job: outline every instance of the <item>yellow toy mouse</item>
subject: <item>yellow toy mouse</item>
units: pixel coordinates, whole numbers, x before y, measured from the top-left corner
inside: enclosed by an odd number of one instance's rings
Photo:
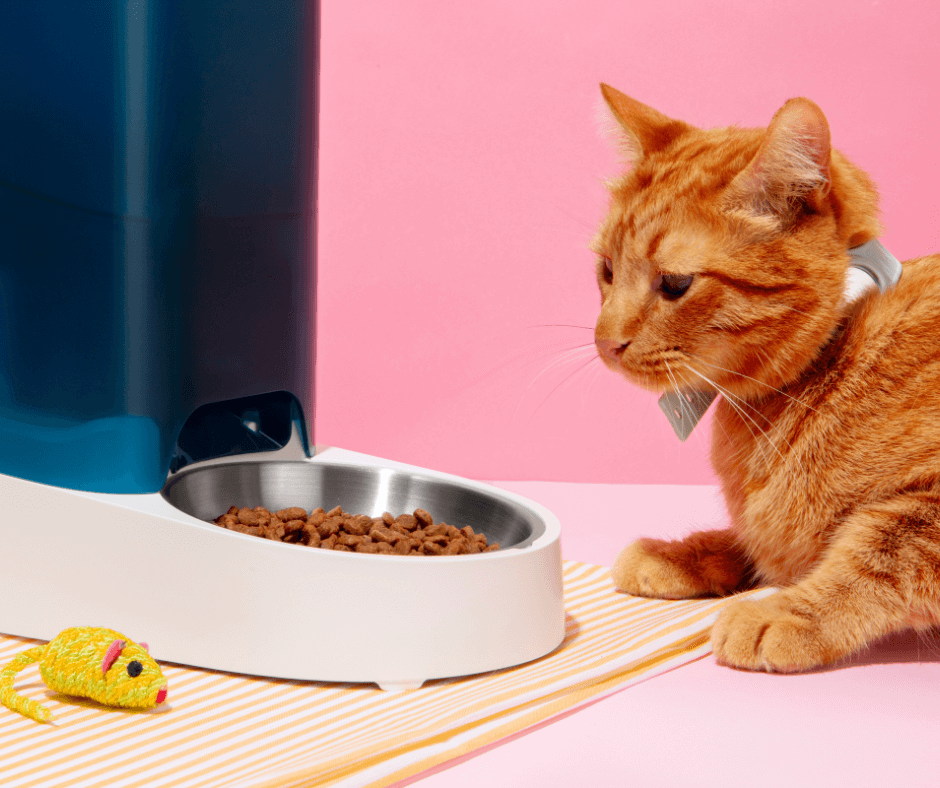
[[[52,721],[50,711],[37,702],[18,695],[13,688],[15,677],[26,666],[38,660],[41,677],[50,688],[65,695],[89,698],[108,706],[147,709],[165,702],[167,695],[167,683],[158,664],[150,657],[146,643],[135,643],[111,628],[77,627],[64,630],[49,643],[23,651],[0,672],[0,703],[12,710],[40,722]]]

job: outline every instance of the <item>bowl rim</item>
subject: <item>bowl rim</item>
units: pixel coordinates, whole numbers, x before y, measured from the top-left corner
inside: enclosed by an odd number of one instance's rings
[[[519,543],[487,553],[447,556],[404,556],[385,554],[358,553],[329,550],[316,550],[318,556],[332,555],[334,560],[358,560],[405,561],[411,563],[418,558],[434,558],[433,564],[449,563],[453,561],[506,559],[517,553],[546,549],[560,539],[560,524],[556,516],[544,506],[513,492],[471,479],[428,469],[396,463],[382,465],[375,462],[366,463],[308,458],[303,459],[278,457],[261,458],[227,457],[189,465],[169,477],[159,494],[173,509],[219,531],[229,537],[237,537],[281,548],[292,548],[308,551],[314,549],[304,545],[273,541],[219,527],[211,521],[199,518],[176,505],[169,496],[169,491],[186,477],[217,468],[240,466],[284,465],[340,467],[372,472],[404,473],[414,478],[437,484],[453,484],[525,509],[539,521],[541,532],[534,532]]]

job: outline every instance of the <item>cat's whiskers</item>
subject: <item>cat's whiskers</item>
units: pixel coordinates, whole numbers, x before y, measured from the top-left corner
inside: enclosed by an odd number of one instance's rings
[[[779,436],[781,441],[789,447],[792,453],[791,455],[796,461],[802,470],[803,468],[802,463],[796,450],[793,446],[786,438],[783,432],[782,426],[773,422],[764,414],[748,402],[745,399],[726,390],[722,390],[722,394],[727,397],[731,397],[737,400],[740,404],[749,408],[755,413],[764,419],[771,431],[775,431]],[[769,442],[771,437],[765,433]],[[776,444],[771,441],[772,445],[776,448]]]
[[[776,373],[778,372],[778,364],[772,359],[771,359],[763,349],[757,346],[755,349],[771,371],[771,372]]]
[[[802,464],[795,449],[784,436],[779,426],[774,424],[762,413],[744,399],[733,394],[694,368],[690,366],[686,368],[698,376],[721,393],[729,404],[743,417],[748,419],[760,432],[773,449],[777,452],[785,464],[787,459],[770,435],[756,420],[744,411],[741,405],[745,405],[753,410],[764,419],[773,430],[777,430],[782,441],[787,444],[791,451],[790,456],[794,458],[802,471]],[[760,446],[761,444],[757,437],[752,431],[756,442]]]
[[[714,381],[691,367],[688,367],[688,369],[710,384],[727,398],[733,398],[740,404],[748,408],[763,420],[770,429],[775,430],[780,430],[779,424],[777,425],[761,411],[744,398],[731,392],[726,388],[722,387]]]
[[[551,351],[551,356],[544,362],[530,358],[523,366],[527,366],[536,363],[543,363],[542,367],[534,376],[521,394],[513,412],[513,421],[517,418],[528,393],[543,376],[559,371],[564,372],[565,368],[577,364],[587,358],[596,357],[597,351],[594,341]]]
[[[678,397],[682,413],[680,414],[682,418],[688,418],[693,419],[694,417],[691,411],[691,407],[681,394],[681,390],[677,381],[667,360],[663,359],[666,366],[667,374],[671,381],[675,391],[680,396]]]
[[[713,420],[712,424],[717,424],[718,426],[724,434],[729,444],[734,447],[735,454],[739,454],[744,450],[744,446],[734,446],[734,442],[720,421]],[[682,383],[687,388],[693,388],[693,384],[684,376],[682,376],[680,370],[676,370],[675,373]]]
[[[589,367],[596,360],[601,363],[598,356],[592,354],[586,361],[575,369],[572,373],[561,380],[539,404],[533,412],[533,415],[541,408],[550,397],[567,383],[574,379],[576,376]]]
[[[687,415],[690,420],[694,422],[695,418],[690,405],[682,395],[682,391],[678,383],[676,375],[665,358],[663,360],[666,365],[668,374],[680,401],[684,416]],[[701,433],[698,433],[698,439],[701,446]]]
[[[667,374],[670,379],[677,394],[682,412],[681,414],[683,418],[687,417],[691,420],[694,420],[694,414],[692,413],[691,406],[681,394],[681,389],[671,367],[668,362],[664,359],[667,370]]]
[[[723,395],[726,395],[726,400],[731,407],[741,416],[743,424],[749,431],[754,439],[755,444],[761,452],[762,458],[766,464],[769,460],[764,445],[748,423],[748,420],[753,423],[764,438],[773,445],[769,438],[755,421],[731,398],[727,396],[727,392],[722,390],[720,387],[712,383]]]
[[[593,342],[572,344],[569,338],[564,338],[533,341],[530,331],[533,328],[542,328],[542,326],[523,326],[524,334],[507,342],[504,334],[500,334],[500,352],[493,355],[493,363],[480,371],[469,380],[468,387],[477,387],[485,384],[495,377],[504,376],[507,370],[514,372],[532,367],[538,368],[544,363],[553,361],[558,353],[593,346]],[[574,328],[594,331],[585,326],[570,326]],[[510,348],[514,349],[525,348],[518,352],[504,352]],[[543,338],[548,336],[543,332],[539,336]],[[481,339],[491,339],[485,336]]]
[[[582,388],[581,405],[583,411],[588,394],[596,381],[605,368],[604,364],[600,362],[595,369],[594,375],[589,378],[586,388]]]
[[[749,419],[748,415],[732,400],[728,399],[727,401],[738,414],[742,417],[742,421],[751,433],[754,439],[755,445],[760,449],[763,461],[769,464],[769,459],[764,444],[750,426],[744,419]],[[754,423],[762,437],[770,441],[753,419],[749,420]]]
[[[695,356],[690,356],[697,362],[716,369],[750,380],[765,386],[770,389],[782,395],[806,408],[815,412],[820,413],[816,409],[797,398],[781,390],[776,388],[765,382],[739,372],[722,367],[705,361],[699,357]]]
[[[596,345],[592,342],[567,349],[555,358],[550,360],[532,380],[527,386],[526,392],[544,375],[555,367],[563,367],[571,363],[576,363],[590,356],[596,356],[597,352]]]
[[[769,367],[774,368],[774,363],[763,349],[759,347],[755,347],[755,349]]]

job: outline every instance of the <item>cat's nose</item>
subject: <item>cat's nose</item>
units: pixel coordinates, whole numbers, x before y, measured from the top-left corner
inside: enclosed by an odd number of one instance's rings
[[[630,343],[629,341],[624,342],[608,339],[596,339],[595,342],[598,352],[602,357],[606,357],[614,361],[618,361],[621,356]]]

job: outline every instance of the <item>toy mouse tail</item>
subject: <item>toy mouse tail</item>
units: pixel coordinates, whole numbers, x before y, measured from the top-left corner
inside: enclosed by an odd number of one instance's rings
[[[15,692],[13,685],[17,674],[28,665],[41,659],[45,650],[46,646],[42,645],[27,650],[19,654],[5,667],[0,672],[0,703],[13,711],[42,723],[51,721],[52,717],[50,712],[36,701],[22,697]]]

